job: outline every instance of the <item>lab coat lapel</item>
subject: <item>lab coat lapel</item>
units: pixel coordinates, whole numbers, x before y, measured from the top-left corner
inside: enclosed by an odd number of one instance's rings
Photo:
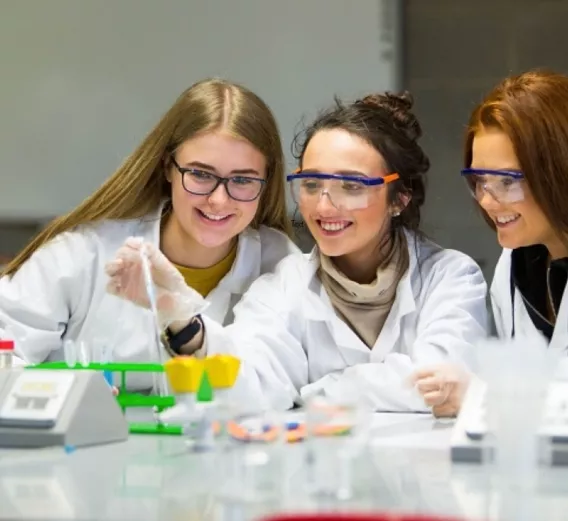
[[[232,309],[252,283],[260,276],[261,266],[261,246],[260,237],[257,231],[252,229],[247,229],[239,235],[236,258],[231,269],[218,285],[208,296],[209,307],[205,310],[205,314],[216,321],[225,325],[233,321]]]
[[[553,335],[550,342],[549,347],[551,349],[557,350],[564,353],[568,352],[568,284],[564,291],[561,303],[560,309],[559,309]]]
[[[401,324],[403,317],[417,310],[412,286],[414,278],[419,277],[419,267],[416,256],[416,249],[415,238],[407,232],[406,236],[409,255],[409,266],[406,273],[399,282],[393,304],[386,321],[371,351],[371,359],[376,360],[382,360],[395,346],[401,334]],[[337,316],[327,294],[316,275],[317,268],[319,264],[315,248],[310,257],[314,276],[312,280],[312,291],[307,292],[306,299],[311,318],[315,320],[324,320],[328,323],[338,347],[343,350],[355,349],[369,352],[369,348],[347,324]],[[319,292],[314,292],[314,286],[316,279],[319,284]]]
[[[413,290],[413,282],[416,278],[420,278],[420,268],[417,258],[417,248],[419,256],[423,253],[420,251],[421,245],[416,243],[415,237],[408,233],[406,233],[407,244],[409,257],[409,265],[407,270],[399,282],[396,292],[393,304],[382,329],[372,349],[372,357],[373,361],[381,361],[394,349],[401,334],[401,324],[404,317],[416,310],[416,303]]]
[[[393,350],[401,334],[401,323],[404,316],[416,310],[416,304],[412,289],[412,282],[414,267],[412,261],[413,257],[411,255],[411,264],[407,272],[399,282],[396,293],[395,299],[382,329],[372,349],[372,357],[373,361],[382,361],[388,353]]]
[[[308,321],[325,322],[329,329],[335,343],[344,356],[350,351],[355,350],[369,354],[369,348],[351,328],[351,327],[340,318],[335,311],[327,293],[324,288],[317,274],[319,266],[319,258],[316,248],[311,253],[309,260],[310,271],[308,275],[310,282],[304,293],[302,300],[304,303],[305,315]]]
[[[309,281],[307,287],[303,290],[301,299],[303,312],[305,319],[309,322],[325,322],[330,331],[334,341],[340,350],[349,349],[362,349],[368,351],[368,349],[356,334],[337,315],[325,290],[317,274],[319,266],[319,255],[316,248],[314,248],[308,258],[309,259],[306,278]]]
[[[415,278],[420,278],[420,267],[418,263],[417,255],[422,256],[422,244],[416,242],[416,238],[412,233],[405,232],[409,258],[409,262],[408,269],[399,282],[396,292],[393,304],[382,329],[372,349],[372,357],[373,361],[382,361],[388,353],[393,350],[401,334],[401,323],[404,316],[416,310],[416,303],[412,286]]]

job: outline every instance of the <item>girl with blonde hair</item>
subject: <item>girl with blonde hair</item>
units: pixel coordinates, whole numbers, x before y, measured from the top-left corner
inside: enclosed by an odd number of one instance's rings
[[[154,246],[176,267],[175,276],[208,300],[207,317],[222,324],[231,323],[233,306],[254,280],[273,269],[280,259],[298,250],[289,237],[290,226],[285,203],[284,159],[277,124],[269,108],[256,94],[239,85],[216,78],[196,83],[182,94],[140,145],[102,186],[74,210],[56,219],[29,244],[6,268],[0,281],[0,328],[16,339],[16,353],[26,364],[61,358],[64,340],[91,342],[98,338],[112,345],[114,361],[148,361],[155,333],[151,314],[105,292],[108,278],[103,269],[119,250],[140,239]],[[172,324],[165,332],[170,350],[175,352],[187,331]]]

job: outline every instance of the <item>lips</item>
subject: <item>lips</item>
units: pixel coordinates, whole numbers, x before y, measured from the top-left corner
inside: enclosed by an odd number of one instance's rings
[[[510,215],[505,215],[493,217],[495,223],[499,226],[506,226],[515,222],[521,217],[520,214],[508,214]]]
[[[337,233],[343,231],[353,224],[351,221],[340,220],[336,221],[329,221],[317,220],[318,225],[323,231],[333,233]]]
[[[209,221],[214,222],[222,222],[228,220],[234,214],[216,214],[205,212],[201,210],[197,209],[197,211],[200,215],[200,216]]]

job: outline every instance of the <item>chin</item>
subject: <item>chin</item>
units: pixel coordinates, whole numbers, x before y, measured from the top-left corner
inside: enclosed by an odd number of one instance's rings
[[[509,249],[516,249],[522,247],[529,246],[535,243],[531,242],[532,241],[523,240],[523,238],[502,236],[501,234],[498,234],[498,240],[499,244],[502,248]]]
[[[321,253],[328,257],[339,257],[345,255],[347,252],[344,245],[334,244],[329,244],[326,240],[317,241],[318,248]]]
[[[233,233],[220,235],[204,234],[200,234],[198,233],[194,235],[196,240],[201,246],[212,249],[220,247],[226,244],[232,240],[239,233]]]

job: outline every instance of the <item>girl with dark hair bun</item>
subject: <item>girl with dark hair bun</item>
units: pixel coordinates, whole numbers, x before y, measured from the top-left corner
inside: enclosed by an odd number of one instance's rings
[[[370,95],[347,105],[339,100],[321,115],[295,140],[299,170],[287,177],[294,200],[317,244],[310,255],[292,255],[282,261],[273,275],[258,279],[235,308],[235,323],[223,328],[204,317],[204,327],[183,348],[182,353],[232,354],[241,359],[241,373],[234,391],[242,390],[238,402],[260,407],[287,408],[320,394],[336,400],[353,399],[376,411],[428,411],[422,397],[408,385],[408,377],[419,368],[447,361],[464,367],[477,339],[486,336],[486,285],[478,265],[469,257],[456,251],[442,249],[425,238],[420,231],[420,211],[425,199],[425,178],[430,162],[418,142],[422,129],[411,110],[412,100],[408,93],[400,96],[388,94]]]

